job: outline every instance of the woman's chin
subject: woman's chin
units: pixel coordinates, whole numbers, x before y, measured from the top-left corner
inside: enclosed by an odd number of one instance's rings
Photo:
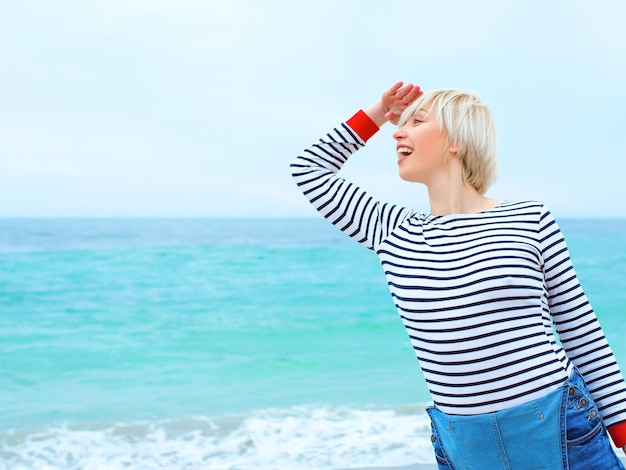
[[[415,175],[407,174],[407,172],[403,172],[400,168],[399,175],[400,179],[407,182],[414,183],[423,183],[420,179],[415,177]]]

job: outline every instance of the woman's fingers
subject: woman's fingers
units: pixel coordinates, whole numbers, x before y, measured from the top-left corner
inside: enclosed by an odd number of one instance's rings
[[[401,81],[400,81],[396,83],[389,88],[388,92],[390,95],[394,95],[398,93],[399,90],[403,87],[404,83]]]
[[[418,85],[414,85],[412,89],[407,93],[404,98],[410,102],[412,102],[416,99],[423,94],[423,92]]]
[[[418,96],[422,94],[420,87],[418,85],[408,84],[401,88],[396,92],[396,96],[400,99],[406,102],[411,102],[415,100]]]
[[[396,124],[403,111],[416,99],[423,93],[418,85],[410,84],[405,84],[401,81],[396,83],[383,93],[380,101],[382,110],[385,115],[385,118],[393,124]]]

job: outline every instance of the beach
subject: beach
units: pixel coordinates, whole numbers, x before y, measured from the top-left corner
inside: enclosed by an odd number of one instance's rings
[[[436,468],[431,446],[429,421],[425,409],[431,401],[409,342],[389,296],[376,256],[319,219],[13,219],[0,222],[0,404],[0,469],[62,469],[335,470],[350,469],[421,470]],[[626,311],[626,221],[580,220],[562,221],[577,272],[622,366],[626,363],[624,315]]]

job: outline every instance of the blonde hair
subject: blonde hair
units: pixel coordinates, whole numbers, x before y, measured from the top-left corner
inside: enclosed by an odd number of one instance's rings
[[[463,167],[463,180],[473,186],[480,194],[484,194],[497,177],[497,165],[496,156],[497,144],[495,128],[488,108],[477,95],[466,91],[455,89],[442,89],[425,93],[408,107],[402,114],[398,123],[398,127],[404,125],[408,119],[422,109],[430,106],[430,112],[434,117],[441,130],[446,133],[449,144],[457,147],[457,155],[461,160]]]

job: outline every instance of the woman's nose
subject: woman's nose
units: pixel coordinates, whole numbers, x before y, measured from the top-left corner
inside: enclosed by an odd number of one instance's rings
[[[399,140],[404,137],[406,136],[406,131],[404,130],[404,126],[400,127],[392,134],[392,135],[395,140]]]

